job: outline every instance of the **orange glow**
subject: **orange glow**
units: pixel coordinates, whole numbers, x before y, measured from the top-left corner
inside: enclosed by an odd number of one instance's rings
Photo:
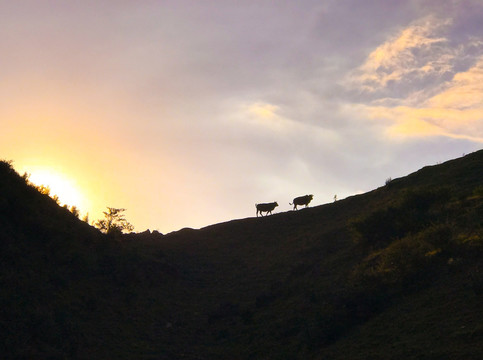
[[[440,134],[443,134],[443,131],[437,126],[431,124],[421,119],[408,117],[407,119],[401,120],[397,123],[390,127],[389,133],[394,136],[432,136]]]
[[[71,180],[64,175],[46,167],[45,169],[39,168],[30,173],[29,181],[34,184],[39,186],[42,185],[50,188],[50,195],[52,196],[57,195],[61,204],[66,204],[70,206],[75,206],[81,209],[85,209],[86,201],[85,197],[77,187],[74,181]]]
[[[276,112],[278,109],[278,107],[274,105],[262,103],[255,103],[249,107],[249,112],[261,118],[266,119],[271,119],[275,117],[276,116]]]

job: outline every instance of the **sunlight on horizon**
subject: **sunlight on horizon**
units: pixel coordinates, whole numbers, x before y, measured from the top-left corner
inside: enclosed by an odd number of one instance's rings
[[[27,171],[29,175],[29,181],[38,186],[44,186],[49,187],[51,196],[57,195],[61,205],[75,206],[82,212],[87,211],[87,199],[80,189],[76,185],[75,181],[71,180],[63,174],[50,169],[44,168],[46,169],[36,169],[31,172]]]
[[[167,233],[186,227],[199,228],[233,219],[256,216],[254,203],[279,201],[277,212],[291,211],[290,201],[297,196],[314,194],[313,206],[324,203],[381,187],[386,179],[403,176],[424,167],[483,148],[483,43],[482,0],[427,2],[420,0],[363,3],[357,1],[291,2],[254,2],[248,5],[231,2],[159,2],[65,2],[65,6],[47,6],[44,1],[5,1],[0,13],[2,32],[0,47],[2,54],[0,157],[12,161],[19,174],[30,174],[31,183],[49,188],[51,197],[59,198],[59,205],[76,206],[90,224],[102,218],[107,207],[127,208],[126,217],[140,232],[149,229]]]

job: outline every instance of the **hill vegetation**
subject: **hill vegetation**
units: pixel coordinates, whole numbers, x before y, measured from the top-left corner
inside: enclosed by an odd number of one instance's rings
[[[165,235],[150,232],[124,235],[102,234],[29,184],[6,162],[0,162],[0,319],[1,354],[3,358],[232,359],[481,359],[483,353],[483,150],[439,165],[426,167],[406,177],[389,181],[381,188],[329,204],[257,218],[248,218],[210,226],[199,230],[185,229]]]

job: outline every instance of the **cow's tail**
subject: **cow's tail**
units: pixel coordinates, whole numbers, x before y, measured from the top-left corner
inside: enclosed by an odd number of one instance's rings
[[[293,203],[289,203],[289,205],[293,205]]]

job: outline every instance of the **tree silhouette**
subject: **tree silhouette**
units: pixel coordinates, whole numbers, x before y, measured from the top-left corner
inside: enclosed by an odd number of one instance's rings
[[[127,210],[123,208],[115,208],[107,207],[108,211],[103,212],[105,219],[99,220],[93,224],[96,227],[106,234],[120,234],[124,231],[131,231],[135,228],[125,218],[123,212]]]
[[[82,221],[83,221],[89,224],[89,215],[87,212],[82,219]]]
[[[74,205],[70,207],[70,212],[75,216],[78,218],[79,218],[80,214],[80,212],[78,208]]]

